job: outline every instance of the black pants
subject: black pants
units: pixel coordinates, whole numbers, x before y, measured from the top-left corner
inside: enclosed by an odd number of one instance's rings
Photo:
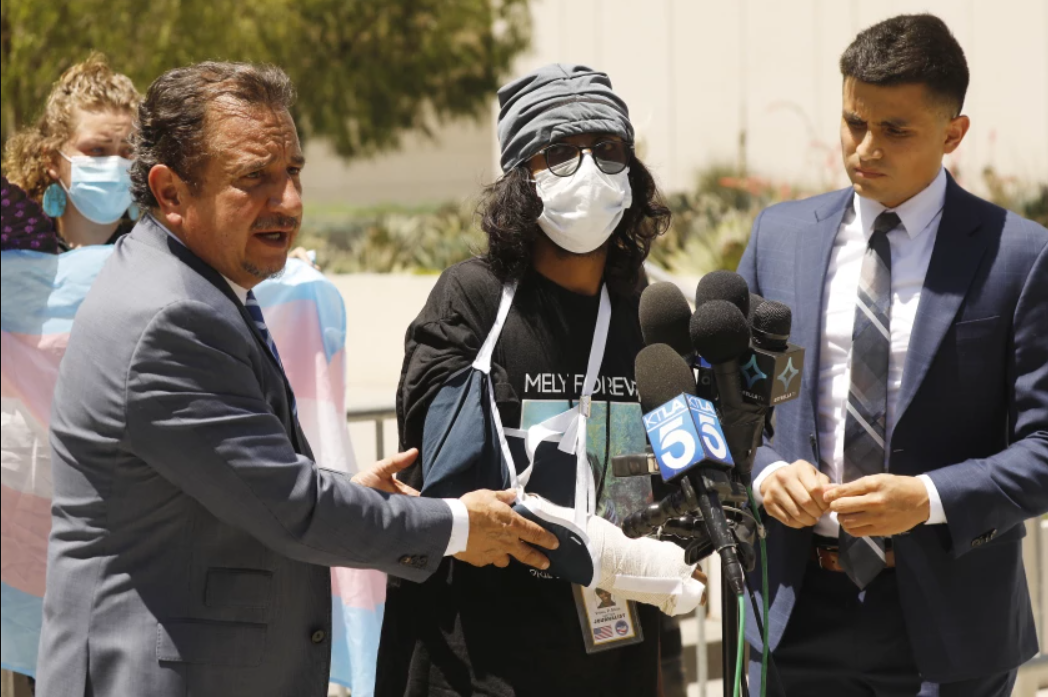
[[[767,696],[776,697],[1010,697],[1017,671],[975,680],[940,685],[922,681],[914,659],[905,626],[894,570],[886,570],[862,593],[843,573],[823,570],[810,561],[803,586],[782,640],[772,656],[781,681],[776,680],[773,669],[769,670]],[[759,686],[760,652],[751,649],[750,678],[751,686]],[[758,696],[760,691],[751,687],[751,695]]]

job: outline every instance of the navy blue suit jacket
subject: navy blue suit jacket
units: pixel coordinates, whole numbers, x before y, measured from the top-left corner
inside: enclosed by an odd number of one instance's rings
[[[1037,641],[1022,557],[1024,521],[1048,511],[1048,230],[966,192],[950,177],[943,212],[905,362],[895,430],[890,445],[889,472],[899,475],[929,474],[939,492],[948,523],[921,527],[894,539],[900,597],[917,663],[925,680],[952,682],[1013,669],[1037,653]],[[776,460],[816,462],[816,410],[824,283],[833,243],[854,191],[850,188],[805,200],[774,205],[758,216],[739,270],[755,293],[791,306],[793,313],[792,341],[807,348],[802,396],[776,409],[776,437],[759,450],[753,477]],[[767,517],[771,607],[769,643],[774,651],[783,634],[803,579],[813,529],[793,530]],[[752,618],[747,637],[754,646],[761,646]],[[759,589],[759,569],[750,580]]]

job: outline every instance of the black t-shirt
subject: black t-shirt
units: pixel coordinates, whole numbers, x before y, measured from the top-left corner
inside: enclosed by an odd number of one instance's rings
[[[645,642],[587,655],[571,584],[515,562],[507,569],[477,568],[450,558],[422,585],[390,578],[377,674],[377,697],[436,696],[550,697],[567,696],[656,697],[658,679],[658,610],[650,606],[637,606]],[[522,279],[494,354],[492,374],[500,414],[505,427],[526,427],[569,408],[580,396],[599,308],[599,298],[574,294],[532,271]],[[495,320],[502,286],[484,261],[475,259],[452,267],[442,275],[421,314],[408,329],[405,363],[397,398],[402,448],[421,447],[426,409],[447,378],[472,363]],[[588,451],[599,493],[598,513],[615,522],[651,499],[648,478],[616,479],[610,472],[610,456],[644,449],[644,436],[634,380],[634,358],[643,345],[638,318],[638,297],[613,297],[611,322],[590,422]],[[406,480],[421,489],[421,467],[413,468]]]

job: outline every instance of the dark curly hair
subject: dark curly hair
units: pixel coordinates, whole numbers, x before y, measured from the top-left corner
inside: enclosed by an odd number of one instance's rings
[[[481,227],[488,236],[488,248],[485,257],[495,274],[503,281],[521,278],[531,267],[534,244],[541,231],[537,224],[543,205],[531,181],[531,176],[526,164],[512,170],[484,189],[478,208],[481,219]],[[636,292],[643,264],[655,239],[666,231],[670,224],[671,212],[666,206],[650,172],[634,154],[631,161],[628,177],[633,196],[633,203],[626,211],[607,244],[608,254],[605,270],[605,279],[611,291],[621,294]]]

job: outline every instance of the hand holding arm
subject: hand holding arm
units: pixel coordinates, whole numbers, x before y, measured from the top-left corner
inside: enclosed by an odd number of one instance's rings
[[[549,560],[531,545],[535,545],[548,549],[556,549],[559,545],[557,538],[540,526],[522,517],[513,511],[510,506],[516,498],[514,490],[498,492],[483,490],[466,494],[460,499],[469,512],[469,534],[466,550],[454,557],[475,566],[485,566],[491,564],[501,568],[508,567],[510,556],[530,566],[543,570],[549,567]]]

